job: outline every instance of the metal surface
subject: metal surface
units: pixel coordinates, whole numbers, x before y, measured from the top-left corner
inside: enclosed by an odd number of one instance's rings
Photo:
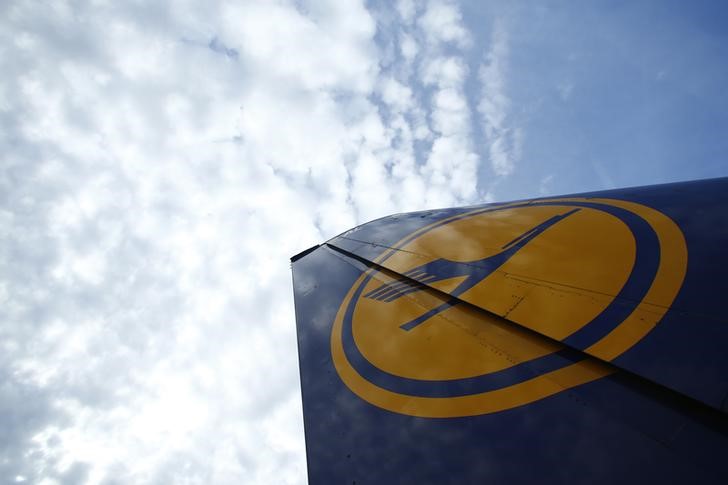
[[[433,483],[492,480],[561,482],[571,480],[607,483],[652,480],[722,482],[728,477],[722,458],[728,451],[725,414],[720,411],[728,390],[728,328],[720,297],[727,294],[728,178],[467,208],[397,215],[360,226],[296,258],[293,273],[310,483],[398,483],[415,480]]]

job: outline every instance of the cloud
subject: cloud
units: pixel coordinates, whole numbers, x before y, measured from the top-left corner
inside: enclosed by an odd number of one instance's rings
[[[434,45],[445,43],[450,43],[461,48],[466,48],[470,46],[472,41],[470,34],[464,26],[462,20],[462,16],[457,6],[452,2],[444,0],[430,0],[424,13],[418,21],[421,28],[422,29],[429,44]]]
[[[2,321],[3,429],[9,430],[0,448],[3,478],[19,476],[31,483],[300,483],[305,481],[305,461],[288,256],[355,225],[392,212],[477,202],[475,175],[479,158],[472,145],[470,108],[464,90],[469,71],[463,52],[473,43],[455,4],[431,1],[424,9],[402,2],[398,15],[405,20],[388,42],[400,39],[391,70],[381,66],[382,47],[373,14],[359,1],[227,4],[176,3],[147,5],[69,3],[60,1],[41,7],[31,2],[10,4],[0,22],[3,78],[0,82],[0,147],[4,154],[0,186],[0,314]]]
[[[478,109],[480,113],[485,139],[488,145],[488,154],[492,170],[498,176],[506,176],[513,173],[521,156],[524,135],[523,129],[513,124],[511,112],[511,101],[507,94],[506,81],[507,60],[509,55],[509,47],[507,34],[502,23],[496,20],[491,37],[491,45],[485,56],[485,60],[478,71],[482,87],[482,94]]]
[[[435,87],[431,99],[431,109],[430,118],[433,135],[431,150],[423,169],[428,177],[428,205],[440,206],[455,205],[474,198],[476,189],[476,175],[478,156],[473,151],[470,129],[470,111],[464,92],[464,83],[468,72],[462,58],[455,56],[434,57],[425,65],[423,78],[426,84]]]
[[[414,21],[416,17],[417,13],[418,7],[417,3],[413,0],[398,0],[396,6],[397,11],[401,17],[402,21],[407,25],[411,25]]]
[[[230,48],[221,43],[217,37],[213,37],[208,44],[208,47],[215,52],[222,54],[232,59],[237,59],[239,56],[238,50]]]
[[[442,2],[430,2],[418,23],[425,32],[423,36],[427,41],[425,48],[425,56],[419,66],[420,76],[425,87],[431,89],[428,140],[431,140],[430,150],[422,169],[427,178],[426,206],[449,206],[462,204],[477,197],[476,178],[479,156],[474,152],[471,129],[471,111],[465,93],[465,84],[470,71],[465,60],[465,51],[470,45],[470,38],[463,26],[460,12],[453,4]]]
[[[542,196],[548,195],[552,193],[552,186],[554,179],[554,174],[549,174],[541,178],[539,185],[539,194]]]

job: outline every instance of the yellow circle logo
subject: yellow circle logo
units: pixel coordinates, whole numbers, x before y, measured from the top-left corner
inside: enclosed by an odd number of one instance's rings
[[[683,233],[666,215],[642,205],[618,200],[573,198],[545,200],[476,209],[429,225],[404,238],[377,258],[375,267],[362,274],[348,292],[337,313],[331,336],[331,351],[336,370],[347,387],[364,400],[390,411],[421,417],[458,417],[491,413],[527,404],[609,374],[613,369],[599,361],[610,361],[637,343],[657,324],[671,305],[683,281],[688,259]]]

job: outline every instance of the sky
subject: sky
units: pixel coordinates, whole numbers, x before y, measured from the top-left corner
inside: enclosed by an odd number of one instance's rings
[[[0,3],[0,399],[0,483],[66,484],[306,484],[306,466],[289,257],[357,225],[392,213],[728,175],[728,9],[723,2],[680,1],[498,2],[312,0],[284,1],[12,1]]]

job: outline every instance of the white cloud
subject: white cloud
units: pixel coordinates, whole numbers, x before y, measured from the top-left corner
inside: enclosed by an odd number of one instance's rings
[[[454,3],[446,0],[430,0],[424,13],[420,18],[418,22],[430,44],[434,45],[442,43],[451,43],[461,48],[466,48],[471,44],[472,40],[469,33],[463,24],[461,12]]]
[[[396,8],[402,19],[405,25],[409,25],[413,23],[417,14],[418,7],[417,3],[413,0],[397,0]]]
[[[462,56],[445,55],[441,53],[442,45],[436,45],[421,67],[423,83],[435,89],[431,97],[430,124],[433,132],[431,150],[422,171],[427,177],[426,204],[432,206],[449,206],[461,204],[476,197],[478,155],[474,152],[471,131],[471,111],[465,95],[464,86],[469,71]]]
[[[417,43],[410,34],[402,33],[400,36],[399,47],[400,45],[400,51],[403,58],[406,63],[412,63],[417,55],[419,50]]]
[[[400,31],[403,70],[382,71],[374,36],[376,24],[361,2],[247,3],[91,4],[56,1],[46,8],[31,2],[10,4],[0,22],[2,80],[0,84],[0,144],[4,157],[0,180],[0,316],[3,320],[0,397],[5,407],[6,442],[0,445],[0,477],[21,477],[31,483],[292,483],[305,482],[305,463],[288,256],[359,223],[393,212],[475,202],[478,157],[472,146],[469,108],[463,87],[469,72],[461,51],[472,43],[456,6],[432,1],[422,13],[402,1],[399,14],[411,23]],[[433,95],[427,98],[413,71],[421,72]]]
[[[491,38],[491,45],[480,68],[479,75],[482,86],[482,95],[478,108],[481,116],[484,133],[488,148],[489,159],[493,172],[499,176],[506,176],[512,174],[521,156],[524,135],[522,128],[514,125],[511,119],[511,102],[507,94],[506,83],[507,60],[509,55],[509,47],[507,34],[501,22],[496,20]]]
[[[412,89],[406,85],[393,78],[389,77],[387,78],[382,78],[380,89],[383,102],[400,112],[406,112],[414,107],[414,102]]]
[[[552,186],[554,178],[554,174],[549,174],[545,176],[540,180],[539,189],[539,194],[543,196],[548,195],[552,193]]]

